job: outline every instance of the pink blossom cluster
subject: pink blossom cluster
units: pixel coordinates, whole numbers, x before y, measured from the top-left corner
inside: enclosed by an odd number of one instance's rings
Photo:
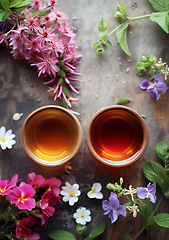
[[[0,181],[0,196],[1,208],[9,214],[9,220],[6,216],[6,221],[2,227],[3,230],[7,225],[10,231],[10,227],[11,216],[14,220],[15,223],[11,222],[11,226],[15,225],[15,233],[16,238],[20,239],[21,235],[25,239],[33,240],[40,239],[39,233],[31,233],[31,229],[29,227],[33,226],[37,218],[41,218],[41,226],[46,227],[48,218],[54,214],[55,210],[54,206],[56,205],[57,201],[61,201],[60,190],[61,181],[54,177],[49,178],[51,179],[46,179],[42,176],[31,172],[28,176],[28,183],[23,182],[20,178],[18,181],[18,176],[16,173],[10,180],[6,180]],[[36,203],[35,197],[39,189],[44,189],[43,193],[39,200]],[[25,216],[27,217],[19,218],[21,212],[22,214],[26,213]],[[6,209],[8,206],[8,211]],[[29,216],[27,216],[29,212]],[[1,239],[1,232],[0,237]]]
[[[9,32],[9,34],[2,34],[0,37],[0,43],[9,41],[9,45],[12,54],[15,59],[26,59],[31,66],[36,66],[38,70],[38,76],[42,75],[45,77],[49,77],[52,79],[44,83],[47,84],[56,83],[56,85],[49,88],[55,101],[58,98],[62,99],[62,105],[71,111],[72,103],[76,103],[73,101],[79,99],[70,97],[69,89],[79,95],[78,86],[73,86],[75,82],[83,81],[72,76],[73,75],[78,76],[83,74],[77,73],[77,66],[80,62],[81,54],[78,50],[77,43],[75,40],[76,35],[71,28],[71,25],[64,21],[69,18],[67,15],[55,7],[57,1],[53,0],[49,0],[47,5],[42,6],[41,0],[35,0],[31,5],[22,12],[19,17],[15,16],[18,25],[16,29]]]

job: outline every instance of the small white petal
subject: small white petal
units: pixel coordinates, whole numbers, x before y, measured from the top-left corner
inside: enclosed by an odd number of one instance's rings
[[[101,191],[102,187],[103,186],[99,183],[94,183],[92,189],[95,189],[97,193],[98,192]]]
[[[62,198],[62,199],[64,202],[68,202],[69,200],[69,196],[67,195]]]
[[[6,149],[6,144],[3,142],[1,145],[1,149],[4,150]]]
[[[19,114],[21,113],[15,113],[13,116],[13,120],[16,121],[18,121],[23,114],[24,113]]]
[[[6,133],[6,129],[3,125],[0,129],[0,137],[4,137],[5,131]]]

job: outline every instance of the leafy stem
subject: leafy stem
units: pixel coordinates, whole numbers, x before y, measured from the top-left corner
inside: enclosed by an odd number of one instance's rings
[[[103,49],[102,45],[105,45],[112,48],[112,44],[108,39],[109,36],[116,32],[117,39],[120,46],[125,53],[130,56],[130,53],[128,48],[127,39],[127,30],[130,23],[132,21],[148,18],[152,21],[157,23],[166,33],[169,33],[169,17],[168,19],[169,11],[169,6],[165,0],[162,0],[158,2],[153,0],[149,0],[149,1],[156,12],[152,12],[151,14],[142,15],[137,17],[131,17],[127,14],[125,6],[123,4],[117,5],[117,9],[114,12],[114,17],[121,22],[118,26],[109,33],[108,32],[108,27],[104,18],[102,18],[100,22],[98,27],[99,33],[98,32],[99,37],[99,41],[94,44],[94,48],[97,53],[105,53],[104,49]]]
[[[127,23],[130,23],[132,21],[139,20],[145,18],[149,18],[151,14],[146,14],[148,15],[144,15],[136,17],[130,18],[132,17],[128,17],[128,20],[127,20],[123,23],[120,24],[107,35],[108,37],[114,33],[122,26]]]

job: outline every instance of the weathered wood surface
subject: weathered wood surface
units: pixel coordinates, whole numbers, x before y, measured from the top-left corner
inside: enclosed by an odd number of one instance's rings
[[[142,173],[142,167],[144,163],[150,159],[159,162],[155,149],[157,143],[163,141],[169,144],[169,91],[157,102],[149,95],[139,88],[139,82],[144,79],[137,76],[135,63],[138,62],[143,55],[147,56],[151,54],[162,57],[164,61],[169,62],[169,51],[168,36],[157,24],[152,22],[148,19],[139,21],[132,22],[128,32],[128,43],[131,54],[131,57],[126,56],[119,46],[115,34],[109,38],[113,45],[113,49],[107,49],[106,55],[97,55],[93,49],[93,44],[98,40],[97,33],[97,26],[103,16],[106,20],[110,31],[118,25],[117,21],[113,18],[113,13],[116,8],[117,4],[123,3],[126,7],[128,14],[133,17],[145,14],[153,10],[147,0],[136,0],[137,8],[133,8],[134,1],[121,1],[101,0],[97,1],[83,0],[58,0],[57,8],[61,10],[69,15],[69,21],[76,30],[78,46],[83,55],[79,70],[83,75],[83,81],[80,85],[80,91],[78,105],[73,108],[81,114],[78,118],[81,123],[84,135],[81,149],[77,155],[71,162],[72,169],[71,174],[66,173],[63,167],[55,169],[50,169],[37,165],[27,156],[22,147],[20,138],[21,128],[26,117],[36,108],[49,104],[56,104],[60,105],[60,102],[54,102],[50,94],[46,92],[47,88],[43,83],[44,79],[37,77],[36,69],[29,67],[25,61],[17,61],[12,58],[8,49],[0,45],[0,126],[4,126],[8,129],[11,128],[16,135],[16,143],[11,150],[0,151],[0,167],[1,179],[11,178],[17,172],[26,182],[28,173],[33,172],[37,174],[41,174],[45,177],[55,176],[61,179],[63,183],[67,180],[71,182],[75,182],[79,183],[81,189],[85,189],[87,183],[100,182],[103,186],[104,199],[108,199],[110,191],[106,189],[107,182],[118,182],[121,175],[124,179],[124,186],[127,188],[131,183],[134,187],[141,186],[146,186],[147,182]],[[119,97],[127,97],[132,100],[126,105],[134,109],[141,114],[146,115],[146,121],[149,131],[149,144],[145,153],[141,159],[128,167],[117,169],[107,167],[96,161],[91,155],[87,147],[85,136],[85,132],[88,122],[94,113],[102,108],[116,103]],[[97,224],[103,221],[107,223],[105,233],[99,239],[112,240],[122,239],[124,231],[128,229],[134,237],[141,227],[141,219],[139,215],[136,219],[129,215],[127,218],[120,217],[117,222],[111,225],[108,217],[103,215],[100,200],[89,200],[83,192],[80,201],[70,208],[67,203],[57,205],[54,217],[50,218],[47,228],[37,228],[35,230],[40,232],[42,240],[47,238],[47,234],[51,231],[61,229],[70,231],[74,234],[76,224],[72,217],[72,215],[79,206],[84,206],[91,210],[92,214],[92,222],[88,224],[88,231]],[[150,230],[149,237],[146,238],[146,232],[143,232],[138,239],[150,239],[163,240],[168,239],[169,230],[161,228],[156,225]],[[169,204],[165,199],[160,207],[159,211],[164,212],[169,212]],[[16,122],[12,121],[12,117],[15,112],[23,113],[22,118]],[[160,196],[160,189],[157,188],[157,195]],[[127,74],[126,70],[127,68],[131,69]]]

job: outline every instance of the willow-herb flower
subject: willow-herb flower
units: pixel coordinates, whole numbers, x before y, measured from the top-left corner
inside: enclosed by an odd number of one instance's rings
[[[78,196],[82,193],[79,190],[79,185],[77,184],[70,185],[67,181],[65,184],[65,186],[62,186],[60,194],[63,195],[62,201],[63,200],[65,202],[69,202],[69,205],[72,206],[78,201]]]
[[[119,204],[119,201],[116,194],[115,193],[111,193],[110,198],[109,196],[109,201],[105,200],[102,203],[102,207],[105,212],[104,215],[110,214],[107,216],[111,218],[111,223],[114,223],[118,218],[118,216],[119,214],[125,217],[126,217],[126,210],[125,206]]]
[[[81,207],[76,210],[76,211],[73,215],[74,219],[75,217],[76,223],[82,224],[80,225],[85,225],[86,223],[91,221],[91,217],[90,215],[91,213],[89,209],[88,211],[85,207]]]
[[[0,129],[0,145],[2,150],[5,150],[6,148],[10,149],[12,148],[12,144],[13,145],[17,142],[13,139],[15,136],[15,134],[12,134],[12,130],[10,128],[7,132],[6,129],[3,125]]]
[[[149,198],[153,204],[154,203],[156,202],[156,194],[155,196],[156,192],[156,183],[151,184],[150,182],[147,186],[147,188],[139,187],[137,190],[137,196],[141,199]]]
[[[90,199],[91,198],[102,199],[103,198],[103,194],[100,192],[102,188],[102,185],[99,183],[94,183],[92,187],[91,191],[88,192],[87,195]]]

